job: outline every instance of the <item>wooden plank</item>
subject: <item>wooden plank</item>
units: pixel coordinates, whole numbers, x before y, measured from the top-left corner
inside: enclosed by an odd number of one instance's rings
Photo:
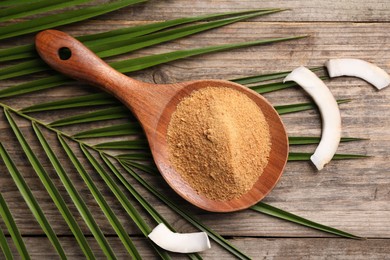
[[[265,19],[261,18],[260,21],[280,21],[299,22],[303,21],[318,22],[342,21],[363,22],[367,21],[374,22],[389,22],[388,12],[390,4],[387,0],[375,1],[371,0],[367,1],[361,0],[347,1],[340,1],[332,0],[324,2],[319,0],[307,1],[286,1],[280,0],[263,2],[265,1],[248,0],[244,1],[226,0],[220,0],[208,1],[204,0],[196,1],[187,0],[179,1],[166,1],[150,0],[149,2],[132,8],[125,8],[117,12],[114,19],[133,20],[145,20],[149,21],[170,19],[174,17],[180,17],[204,14],[214,12],[223,12],[245,10],[256,8],[286,8],[291,9],[291,11],[269,16]],[[109,15],[101,19],[113,18]]]
[[[366,154],[374,157],[353,161],[333,161],[319,174],[308,162],[289,162],[280,182],[264,202],[299,215],[371,239],[360,241],[342,239],[260,214],[250,210],[222,215],[204,212],[190,205],[177,196],[163,181],[161,177],[142,174],[145,179],[207,225],[219,233],[230,238],[231,242],[255,259],[341,259],[386,259],[390,253],[390,183],[388,162],[390,158],[390,131],[389,88],[379,92],[361,80],[350,78],[340,78],[326,82],[337,98],[351,98],[352,102],[341,106],[344,136],[370,138],[365,141],[342,144],[338,152]],[[129,74],[135,78],[149,82],[164,83],[204,78],[217,78],[226,79],[278,71],[290,70],[298,66],[321,66],[328,58],[347,57],[361,58],[375,63],[390,73],[389,16],[390,3],[386,1],[360,0],[346,2],[340,1],[281,1],[261,2],[253,0],[241,1],[226,0],[206,1],[163,1],[151,0],[147,3],[125,9],[92,20],[60,28],[74,35],[104,31],[131,25],[138,25],[156,21],[209,13],[273,7],[293,9],[289,11],[257,18],[173,42],[131,53],[111,60],[121,59],[196,47],[266,38],[308,34],[310,37],[296,41],[243,49],[191,58]],[[34,172],[30,168],[5,120],[4,115],[0,112],[0,141],[5,144],[42,206],[71,259],[78,259],[83,255]],[[0,163],[0,190],[10,207],[18,226],[25,237],[28,249],[34,258],[55,258],[56,254],[43,234],[6,171],[5,167]],[[48,135],[48,140],[54,145],[56,152],[68,170],[71,178],[87,203],[102,230],[107,234],[119,258],[128,258],[127,254],[83,182],[74,170],[59,147],[54,135]],[[73,85],[0,101],[17,108],[50,100],[59,99],[94,92],[88,88]],[[134,224],[102,181],[88,166],[91,175],[129,233],[135,237],[135,242],[145,260],[155,256]],[[308,135],[319,136],[321,131],[320,116],[316,110],[282,116],[290,135]],[[195,229],[128,177],[131,182],[152,205],[180,232],[191,232]],[[301,89],[295,88],[265,95],[275,105],[310,101]],[[33,136],[29,122],[15,117],[45,166],[50,170],[50,165]],[[90,234],[53,170],[48,171],[86,234]],[[87,110],[74,109],[69,111],[31,114],[46,122]],[[232,257],[214,244],[213,249],[201,254],[207,259],[228,259]],[[1,48],[32,41],[33,35],[1,42]],[[93,127],[104,126],[106,122],[97,124],[63,128],[67,132],[72,133]],[[0,82],[0,89],[21,82],[23,78]],[[312,152],[316,148],[312,146],[294,147],[293,151]],[[143,212],[143,216],[152,227],[156,224]],[[98,246],[93,238],[89,239],[94,250]],[[104,258],[101,252],[96,250],[98,258]],[[4,225],[0,220],[0,227],[5,230]],[[97,138],[87,142],[96,143]],[[174,254],[175,259],[184,258]]]
[[[351,259],[355,260],[376,259],[386,259],[390,253],[390,241],[387,239],[372,239],[360,241],[350,240],[345,239],[301,238],[235,238],[229,240],[239,249],[254,259]],[[28,250],[32,259],[56,259],[57,255],[47,239],[36,237],[25,237],[24,240]],[[74,246],[75,240],[63,236],[60,240],[69,259],[79,259],[84,257],[80,249]],[[199,254],[205,259],[236,259],[212,242],[212,248]],[[136,238],[132,238],[143,259],[158,259],[144,239]],[[128,259],[129,257],[126,251],[120,244],[119,239],[111,237],[108,241],[111,244],[118,259]],[[98,245],[93,240],[88,239],[97,259],[105,259],[104,255],[99,249]],[[189,259],[184,255],[171,253],[172,259]],[[18,255],[12,243],[9,239],[14,255]]]
[[[189,0],[175,1],[170,1],[148,0],[148,2],[129,6],[113,12],[92,19],[97,20],[120,20],[125,23],[129,21],[154,21],[213,13],[237,11],[243,11],[253,9],[276,8],[287,9],[289,10],[280,14],[274,14],[258,20],[261,21],[277,21],[300,22],[306,21],[313,22],[389,22],[388,12],[390,5],[388,1],[384,0],[377,1],[373,0],[356,0],[347,2],[343,1],[330,0],[325,2],[320,0],[306,1],[286,1],[280,0],[261,2],[254,0],[237,1],[235,0],[215,0],[211,1],[203,0],[193,1]],[[86,7],[107,1],[103,0],[99,0],[91,3],[83,4],[77,7]],[[35,15],[27,18],[18,19],[18,21],[41,16]],[[64,10],[56,10],[49,13],[54,14],[62,12]],[[76,8],[67,8],[67,10],[72,9]]]

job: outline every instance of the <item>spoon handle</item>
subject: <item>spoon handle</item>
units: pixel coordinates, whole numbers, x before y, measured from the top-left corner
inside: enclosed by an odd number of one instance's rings
[[[159,119],[163,110],[180,89],[187,84],[166,84],[160,85],[143,82],[130,78],[112,68],[102,60],[98,56],[77,40],[64,32],[53,30],[46,30],[37,34],[35,41],[36,49],[43,60],[54,69],[72,78],[83,81],[101,88],[113,95],[129,108],[139,120],[144,129],[147,134],[148,138],[153,135]]]
[[[126,91],[131,91],[128,86],[134,86],[134,88],[145,83],[140,82],[130,78],[115,70],[98,57],[98,56],[76,39],[63,32],[55,30],[45,30],[36,35],[35,44],[38,52],[42,59],[54,69],[72,78],[86,82],[99,87],[108,92],[116,96],[120,93],[123,86],[127,87]]]

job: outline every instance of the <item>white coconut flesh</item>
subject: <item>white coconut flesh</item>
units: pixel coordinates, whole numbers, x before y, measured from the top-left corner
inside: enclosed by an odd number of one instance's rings
[[[390,76],[387,72],[375,65],[366,61],[359,59],[346,58],[344,59],[331,59],[326,62],[325,65],[327,68],[330,77],[347,76],[351,76],[360,78],[368,82],[380,90],[390,85]]]
[[[311,160],[318,170],[323,169],[324,165],[331,161],[339,145],[341,137],[341,118],[339,108],[337,102],[329,89],[320,78],[319,78],[310,70],[302,66],[295,69],[284,79],[284,82],[289,81],[294,81],[304,89],[313,99],[319,108],[322,120],[322,130],[320,142],[311,158]]]
[[[188,233],[178,233],[172,232],[165,224],[161,223],[156,226],[148,236],[152,241],[160,247],[168,251],[179,253],[194,253],[203,251],[207,249],[211,248],[210,242],[208,237],[205,232]]]

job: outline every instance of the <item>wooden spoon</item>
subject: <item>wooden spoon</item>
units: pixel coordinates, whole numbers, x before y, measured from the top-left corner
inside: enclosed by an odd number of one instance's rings
[[[250,207],[266,196],[276,184],[283,172],[288,156],[288,140],[284,126],[278,114],[270,103],[259,94],[241,85],[227,81],[217,80],[201,80],[170,84],[152,84],[138,81],[128,77],[113,69],[77,40],[63,32],[52,30],[46,30],[36,35],[36,49],[43,60],[56,70],[68,76],[97,86],[113,95],[129,108],[138,119],[143,128],[146,135],[157,167],[167,182],[178,194],[191,203],[205,210],[216,212],[227,212],[240,210]],[[269,125],[272,145],[268,164],[262,174],[249,192],[238,198],[226,201],[211,200],[198,193],[182,179],[180,175],[172,166],[169,160],[169,156],[167,140],[167,129],[172,114],[175,110],[178,103],[192,92],[199,89],[210,86],[232,88],[245,94],[255,102],[261,109]]]

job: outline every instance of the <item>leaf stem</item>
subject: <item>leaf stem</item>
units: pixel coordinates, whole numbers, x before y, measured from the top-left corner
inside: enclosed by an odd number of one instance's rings
[[[51,131],[56,133],[57,134],[68,138],[78,143],[88,147],[98,152],[103,152],[93,146],[83,142],[75,138],[71,135],[57,129],[36,118],[30,116],[24,113],[19,110],[13,108],[1,102],[0,103],[0,107],[2,107],[14,113],[23,118],[40,125]],[[107,156],[114,158],[115,157],[107,153]]]

